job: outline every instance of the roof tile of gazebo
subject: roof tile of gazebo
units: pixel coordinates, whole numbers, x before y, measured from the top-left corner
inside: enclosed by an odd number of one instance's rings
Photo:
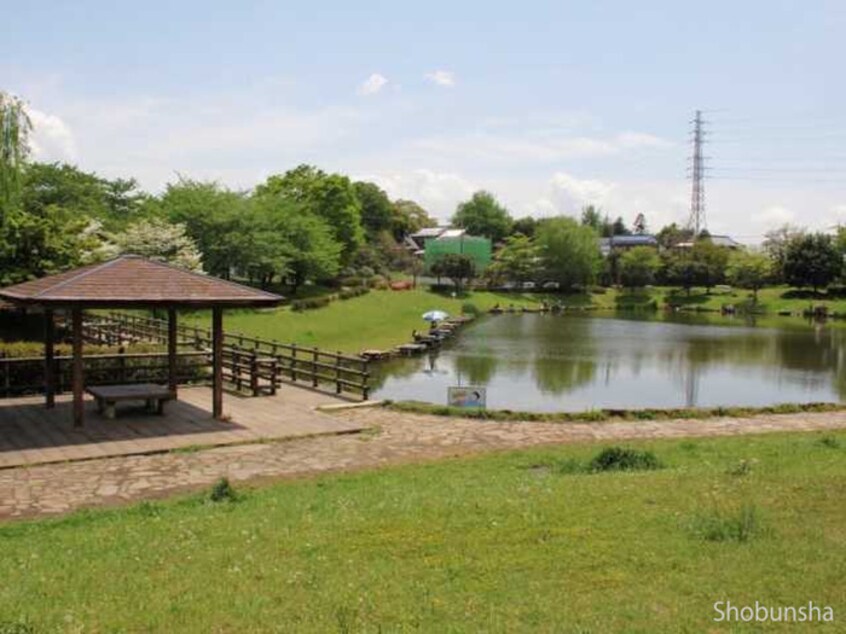
[[[283,301],[280,296],[228,281],[178,268],[167,264],[132,255],[124,255],[103,263],[86,266],[54,275],[0,289],[0,298],[16,303],[43,305],[121,306],[182,305],[191,306],[271,306]]]

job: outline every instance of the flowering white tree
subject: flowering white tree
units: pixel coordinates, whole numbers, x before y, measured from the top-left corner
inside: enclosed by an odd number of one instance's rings
[[[152,218],[132,224],[123,232],[114,236],[112,240],[116,247],[118,253],[127,254],[135,254],[155,260],[172,264],[188,270],[202,272],[202,265],[201,256],[195,243],[186,233],[186,227],[182,224],[172,224],[162,220]]]

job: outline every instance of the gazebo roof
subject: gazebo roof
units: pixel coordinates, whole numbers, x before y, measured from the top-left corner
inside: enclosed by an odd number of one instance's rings
[[[189,271],[134,255],[123,255],[114,259],[0,289],[0,298],[16,303],[52,306],[70,305],[116,307],[139,306],[273,306],[283,301],[281,296],[210,276]]]

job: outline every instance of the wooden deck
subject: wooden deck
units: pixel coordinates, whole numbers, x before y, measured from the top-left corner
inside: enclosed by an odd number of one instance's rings
[[[163,416],[148,413],[143,407],[126,407],[114,421],[99,414],[93,399],[85,400],[86,427],[74,429],[72,425],[72,405],[68,396],[57,397],[55,409],[45,409],[42,396],[0,400],[0,468],[114,456],[153,453],[195,447],[215,446],[325,434],[360,432],[366,426],[348,422],[314,411],[315,406],[343,402],[330,396],[284,386],[275,396],[243,397],[227,394],[224,400],[224,415],[228,417],[227,422],[215,421],[211,415],[212,392],[208,387],[180,388],[177,401],[171,402]]]

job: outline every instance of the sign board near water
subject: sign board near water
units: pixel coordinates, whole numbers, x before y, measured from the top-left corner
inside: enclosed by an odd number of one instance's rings
[[[468,387],[448,387],[448,405],[452,407],[465,407],[486,408],[486,387],[466,386]]]

